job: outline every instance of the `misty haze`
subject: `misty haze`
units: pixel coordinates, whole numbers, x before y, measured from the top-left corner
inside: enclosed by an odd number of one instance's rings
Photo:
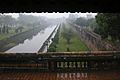
[[[89,21],[93,22],[96,14],[98,13],[5,13],[0,15],[0,46],[0,51],[8,53],[10,52],[13,53],[30,53],[45,52],[49,51],[50,52],[61,52],[68,51],[69,53],[69,48],[71,48],[70,52],[71,51],[88,51],[90,50],[85,43],[81,41],[80,37],[76,35],[76,33],[75,31],[73,36],[72,34],[70,37],[70,42],[73,41],[73,44],[69,45],[66,38],[68,36],[60,35],[64,33],[63,28],[67,28],[73,32],[75,29],[75,27],[72,31],[72,26],[74,26],[68,23],[74,22],[74,23],[81,18],[85,19],[86,21],[90,20]],[[72,38],[75,34],[75,38],[73,40]],[[76,45],[74,44],[78,42],[80,44]],[[89,22],[86,24],[88,25],[91,23]],[[57,37],[59,37],[59,41],[58,39]],[[66,26],[63,25],[65,24]],[[84,22],[83,24],[85,24]],[[67,33],[69,33],[68,31]],[[66,33],[65,35],[67,35]],[[57,40],[57,44],[56,42]],[[72,48],[73,46],[73,50]],[[86,28],[86,25],[85,26]],[[65,45],[62,45],[63,44]]]
[[[120,80],[120,63],[120,27],[120,14],[118,13],[80,13],[82,12],[76,13],[71,13],[67,12],[69,13],[6,13],[0,14],[0,75],[0,80]],[[36,73],[36,72],[40,72],[41,73]]]

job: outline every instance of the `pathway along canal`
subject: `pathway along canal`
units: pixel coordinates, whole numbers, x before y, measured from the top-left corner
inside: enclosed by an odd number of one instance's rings
[[[48,38],[54,30],[55,29],[57,25],[52,25],[48,27],[43,30],[42,30],[36,35],[31,38],[33,39],[28,39],[24,40],[24,42],[17,45],[10,49],[4,52],[7,53],[37,53],[39,50],[43,45],[43,44]]]

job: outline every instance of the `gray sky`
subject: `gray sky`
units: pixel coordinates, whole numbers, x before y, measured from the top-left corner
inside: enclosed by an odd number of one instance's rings
[[[68,14],[72,14],[68,12],[69,13],[23,13],[27,15],[41,16],[45,16],[49,18],[57,18],[66,17],[66,18],[70,15]],[[87,14],[92,14],[92,16],[94,16],[98,13],[71,13],[73,14],[77,14],[77,15],[82,17],[86,17]],[[4,14],[11,15],[12,15],[12,17],[16,18],[20,15],[17,13],[6,13]]]

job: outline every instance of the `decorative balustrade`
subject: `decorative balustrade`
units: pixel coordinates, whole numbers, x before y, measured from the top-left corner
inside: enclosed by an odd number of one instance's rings
[[[105,70],[116,69],[120,69],[120,51],[88,51],[86,52],[58,52],[40,53],[9,53],[0,53],[0,71],[10,71],[8,70],[15,71],[22,71],[20,70],[27,71],[57,71],[61,72],[68,71],[82,71],[99,70]]]

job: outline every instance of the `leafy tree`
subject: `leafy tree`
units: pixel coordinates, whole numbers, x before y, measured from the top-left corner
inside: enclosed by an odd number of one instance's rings
[[[2,32],[2,28],[0,26],[0,35]]]
[[[20,26],[22,27],[19,27],[16,29],[15,30],[16,33],[21,32],[23,31],[24,27]]]
[[[95,31],[96,28],[98,28],[98,24],[97,24],[95,19],[93,20],[92,21],[89,25],[92,31]]]
[[[81,26],[86,26],[87,24],[87,19],[80,17],[81,18],[76,18],[78,19],[74,22],[77,24]]]
[[[99,26],[96,30],[96,33],[100,34],[103,38],[108,38],[108,36],[111,36],[112,37],[112,41],[119,40],[120,40],[120,33],[119,35],[120,29],[120,21],[119,23],[120,19],[120,14],[118,13],[98,13],[96,17],[96,22],[97,22]]]
[[[71,40],[72,33],[71,29],[66,29],[65,27],[64,31],[65,30],[63,33],[63,37],[67,40],[67,44],[70,44],[70,40]]]
[[[11,18],[13,17],[9,15],[1,15],[0,18],[0,24],[3,24],[14,25],[16,24],[16,19],[15,18]]]
[[[48,49],[47,51],[50,52],[56,52],[56,47],[57,49],[56,43],[52,43]]]
[[[70,50],[67,46],[67,52],[71,51]]]
[[[21,33],[23,31],[24,27],[22,27],[22,26],[18,28],[20,31]]]
[[[9,28],[10,27],[6,26],[6,33],[9,33]]]
[[[5,32],[6,27],[4,26],[3,25],[2,32],[2,33],[6,33]]]
[[[51,47],[46,51],[51,52],[56,52],[56,51],[55,47]]]
[[[86,27],[90,26],[90,24],[96,19],[94,18],[87,19],[83,17],[79,17],[81,18],[77,18],[77,20],[73,23],[77,23],[76,24],[81,26],[82,27],[86,26]]]

